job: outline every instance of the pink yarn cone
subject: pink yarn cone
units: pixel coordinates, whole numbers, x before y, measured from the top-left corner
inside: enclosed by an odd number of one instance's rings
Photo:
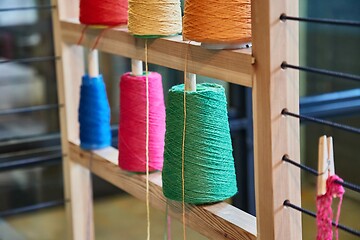
[[[332,202],[334,197],[338,197],[339,201],[335,223],[337,227],[339,220],[343,196],[345,191],[342,185],[335,182],[340,181],[344,181],[336,175],[332,175],[327,179],[326,184],[326,192],[323,196],[318,196],[316,201],[317,211],[317,219],[316,217],[317,225],[317,240],[332,240],[333,238],[332,223],[333,219]],[[335,230],[335,239],[338,240],[338,230],[336,226]]]
[[[126,73],[121,77],[120,86],[120,107],[119,130],[118,138],[119,142],[119,166],[125,170],[135,172],[146,172],[146,76],[134,76],[130,73]],[[149,88],[149,171],[162,170],[163,162],[164,141],[165,131],[165,109],[162,82],[161,74],[154,72],[149,72],[148,78]]]

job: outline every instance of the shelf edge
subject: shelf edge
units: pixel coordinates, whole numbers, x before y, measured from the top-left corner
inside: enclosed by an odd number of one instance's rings
[[[183,71],[185,67],[186,52],[188,53],[187,60],[188,58],[187,70],[192,73],[201,75],[248,87],[252,87],[252,82],[253,66],[254,61],[251,49],[229,50],[209,50],[201,47],[199,43],[193,42],[183,41],[181,36],[153,39],[147,39],[148,51],[148,62],[174,69]],[[128,33],[126,28],[110,28],[104,31],[96,48],[104,52],[145,61],[145,53],[144,49],[145,43],[145,39],[134,38],[131,34]],[[77,22],[71,20],[61,21],[61,33],[63,41],[68,44],[77,44],[81,36],[84,26]],[[97,37],[101,33],[102,29],[88,29],[85,31],[81,45],[87,47],[92,48]]]
[[[253,240],[257,239],[256,219],[255,217],[236,208],[231,205],[224,202],[215,204],[198,206],[187,204],[186,213],[187,225],[203,235],[211,239],[236,240],[234,239]],[[146,187],[144,174],[136,174],[124,171],[119,168],[117,164],[118,150],[111,147],[102,150],[92,151],[85,151],[80,148],[78,144],[69,142],[69,156],[72,161],[81,165],[87,168],[96,175],[141,200],[145,201],[145,195]],[[170,215],[180,220],[182,216],[182,207],[180,202],[168,200],[163,196],[162,190],[161,173],[158,172],[150,174],[150,202],[151,206],[160,210],[164,211],[168,203]]]

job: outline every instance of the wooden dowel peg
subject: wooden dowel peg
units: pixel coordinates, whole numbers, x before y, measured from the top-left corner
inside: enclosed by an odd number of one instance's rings
[[[185,91],[196,91],[196,74],[190,73],[186,73],[185,84]]]
[[[143,62],[139,60],[131,59],[131,67],[132,75],[139,76],[143,75]]]
[[[91,50],[88,55],[88,68],[89,76],[92,77],[98,77],[99,75],[99,61],[98,50],[94,49],[95,50]]]

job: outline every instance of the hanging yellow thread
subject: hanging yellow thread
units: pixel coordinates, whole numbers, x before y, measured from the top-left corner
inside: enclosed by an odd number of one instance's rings
[[[251,0],[186,0],[185,5],[183,23],[183,36],[187,39],[205,43],[239,43],[251,41]]]
[[[183,239],[186,240],[186,216],[185,197],[185,171],[184,167],[185,163],[185,147],[186,129],[186,125],[187,113],[186,108],[187,110],[186,99],[186,92],[184,89],[183,99],[184,119],[183,129],[182,146],[182,169],[181,173],[182,183],[182,213],[183,233]],[[189,41],[186,48],[185,58],[184,75],[184,82],[186,85],[187,77],[187,64],[190,41]]]
[[[179,0],[129,0],[129,16],[128,27],[130,32],[135,35],[144,36],[156,35],[161,36],[167,36],[176,34],[181,33],[182,29],[181,11],[180,2]]]
[[[149,89],[148,68],[148,54],[147,39],[145,39],[145,63],[146,83],[146,199],[147,219],[147,240],[150,240],[150,216],[149,195]]]

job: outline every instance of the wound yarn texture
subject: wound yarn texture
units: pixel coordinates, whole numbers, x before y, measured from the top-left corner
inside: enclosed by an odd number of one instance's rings
[[[316,219],[317,225],[317,240],[332,240],[333,238],[332,223],[333,219],[332,202],[334,197],[338,197],[339,200],[336,217],[335,221],[336,225],[338,224],[340,215],[342,202],[343,198],[343,195],[345,191],[342,185],[335,183],[338,181],[344,181],[336,175],[332,175],[327,179],[326,184],[326,192],[323,196],[318,196],[316,201],[317,211],[317,215]],[[338,239],[338,230],[336,226],[335,234],[336,240]]]
[[[82,24],[89,25],[95,25],[114,26],[124,24],[126,24],[128,20],[128,0],[80,0],[80,15],[79,19]]]
[[[93,150],[111,146],[110,112],[110,109],[107,97],[105,85],[101,74],[100,76],[91,78],[87,75],[83,75],[80,93],[79,114],[80,136],[80,147],[87,150]]]
[[[225,91],[223,87],[216,84],[204,83],[202,84],[197,84],[197,91],[186,93],[187,118],[184,159],[184,201],[187,203],[199,204],[216,202],[224,200],[232,196],[237,192],[236,179],[228,119],[226,101]],[[164,164],[162,175],[163,183],[163,191],[165,196],[170,199],[182,202],[182,148],[184,117],[184,84],[171,87],[168,97],[168,104],[166,110],[166,132],[165,141]]]
[[[206,43],[230,43],[247,42],[251,40],[251,0],[186,0],[185,4],[183,22],[183,34],[184,38],[195,41]]]
[[[120,167],[125,170],[136,172],[146,172],[146,85],[146,75],[138,76],[134,76],[130,73],[126,73],[121,77],[120,84],[120,103],[119,126],[119,132],[118,136],[119,144],[119,154],[118,158]],[[163,93],[162,78],[160,74],[155,72],[149,72],[148,78],[149,90],[149,137],[148,141],[149,167],[149,171],[161,170],[163,165],[164,140],[165,130],[165,109]]]
[[[146,36],[167,36],[181,33],[182,27],[181,11],[180,0],[129,0],[129,21],[128,26],[129,30],[133,35]]]

